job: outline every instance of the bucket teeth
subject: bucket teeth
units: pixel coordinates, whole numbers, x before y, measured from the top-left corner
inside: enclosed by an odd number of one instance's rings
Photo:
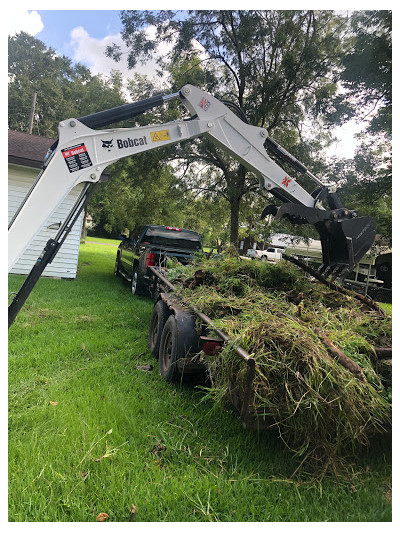
[[[347,264],[337,264],[329,265],[323,264],[318,268],[318,272],[323,278],[328,279],[330,276],[330,281],[333,282],[338,279],[337,283],[342,283],[345,277],[350,270]]]
[[[326,278],[329,275],[330,265],[326,264],[321,264],[318,268],[318,273],[322,276]]]
[[[331,280],[332,282],[336,280],[343,272],[345,269],[346,271],[346,266],[344,265],[337,265],[333,270],[331,273]]]

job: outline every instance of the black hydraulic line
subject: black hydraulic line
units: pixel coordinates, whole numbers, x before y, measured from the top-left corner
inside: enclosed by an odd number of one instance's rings
[[[8,329],[12,325],[20,310],[26,301],[47,265],[51,263],[73,227],[87,203],[89,198],[93,191],[96,184],[88,183],[84,188],[81,193],[63,224],[60,228],[55,238],[48,240],[41,254],[32,268],[18,292],[15,296],[8,308]]]
[[[49,239],[42,253],[29,273],[20,289],[12,301],[8,308],[8,329],[11,326],[20,310],[39,279],[43,271],[47,265],[55,256],[61,244],[53,239]]]
[[[239,105],[238,105],[231,101],[227,100],[221,100],[222,103],[232,110],[236,112],[236,113],[239,117],[244,123],[249,124],[248,120],[244,112]]]
[[[88,201],[97,183],[86,183],[81,192],[63,223],[60,227],[54,239],[58,241],[62,238],[63,243],[71,230]],[[72,218],[74,220],[71,222]]]
[[[91,128],[98,128],[135,117],[142,114],[146,111],[164,104],[165,96],[159,95],[147,99],[106,110],[82,117],[78,119],[83,124]]]
[[[270,137],[267,137],[264,146],[269,149],[277,156],[288,163],[294,168],[303,174],[308,172],[308,169],[299,161],[291,154]]]

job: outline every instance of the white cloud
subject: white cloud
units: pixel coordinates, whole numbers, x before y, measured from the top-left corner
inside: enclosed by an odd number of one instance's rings
[[[10,10],[7,10],[7,25],[8,35],[12,36],[22,31],[34,36],[42,30],[44,26],[41,17],[37,11],[31,11],[20,9],[15,9],[11,8]]]
[[[125,80],[133,77],[134,72],[145,74],[150,78],[155,77],[157,65],[154,59],[149,61],[144,65],[138,64],[134,70],[128,69],[125,54],[127,54],[127,48],[123,42],[120,34],[110,35],[100,39],[93,38],[89,34],[82,26],[73,29],[70,34],[71,38],[70,45],[72,49],[73,59],[86,65],[90,70],[93,75],[101,74],[107,76],[110,74],[111,70],[119,70]],[[123,55],[120,62],[116,62],[110,58],[106,57],[105,53],[106,47],[113,43],[120,45],[122,50]],[[167,49],[163,49],[160,53],[167,53]]]

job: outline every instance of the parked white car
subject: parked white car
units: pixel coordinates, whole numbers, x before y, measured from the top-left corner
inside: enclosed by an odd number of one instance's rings
[[[268,247],[264,250],[252,249],[247,250],[247,256],[253,259],[258,259],[264,261],[278,262],[282,259],[282,255],[284,251],[283,249],[274,247]]]

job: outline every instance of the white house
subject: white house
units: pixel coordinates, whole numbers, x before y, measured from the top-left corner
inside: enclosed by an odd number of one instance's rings
[[[44,157],[55,140],[8,129],[8,221],[11,219],[33,184],[42,166]],[[10,272],[17,274],[28,274],[42,251],[48,239],[56,235],[60,222],[63,221],[77,198],[83,186],[81,183],[73,189],[51,217],[47,220],[46,224],[21,257]],[[44,269],[43,276],[65,278],[76,278],[83,214],[81,214],[53,261]]]

